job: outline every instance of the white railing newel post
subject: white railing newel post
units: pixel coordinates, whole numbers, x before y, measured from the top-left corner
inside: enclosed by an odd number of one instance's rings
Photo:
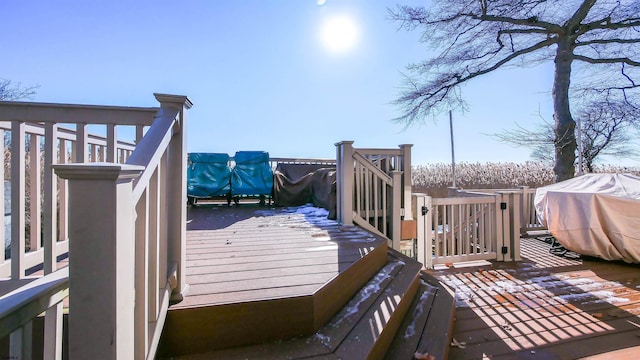
[[[415,210],[415,217],[417,221],[417,260],[423,264],[424,268],[429,269],[433,268],[433,255],[432,250],[433,242],[432,238],[431,205],[431,198],[425,194],[418,194],[414,193],[413,196],[416,205]]]
[[[520,204],[520,235],[524,237],[527,233],[527,228],[532,224],[530,224],[532,205],[528,192],[529,186],[519,186]]]
[[[85,164],[54,165],[56,175],[69,181],[69,239],[69,286],[71,311],[69,322],[69,357],[73,359],[117,359],[134,358],[134,318],[135,296],[134,278],[135,264],[135,215],[132,191],[132,182],[144,169],[139,166],[99,163]]]
[[[392,218],[391,222],[392,246],[394,250],[400,251],[401,237],[401,210],[402,194],[401,181],[403,172],[395,170],[396,171],[392,171],[393,186],[392,187],[392,209],[391,214]]]
[[[177,128],[168,150],[168,165],[166,169],[169,173],[167,177],[167,207],[169,211],[167,219],[169,221],[167,229],[168,241],[169,262],[177,264],[177,285],[172,296],[172,301],[181,301],[188,287],[186,280],[186,205],[187,201],[186,194],[186,185],[187,177],[186,173],[187,161],[187,110],[191,108],[193,104],[186,96],[159,94],[153,94],[160,103],[162,108],[171,108],[179,110]]]
[[[403,181],[403,200],[404,216],[404,220],[413,220],[412,207],[412,171],[411,152],[412,144],[403,144],[399,146],[403,154],[402,159]]]
[[[335,144],[337,149],[336,166],[337,194],[337,220],[343,225],[348,226],[353,225],[353,192],[354,172],[353,149],[353,141],[342,141]]]
[[[524,191],[519,192],[515,192],[509,194],[512,215],[510,224],[511,250],[512,261],[521,261],[520,250],[520,240],[522,225],[522,208],[521,204],[522,200],[522,194],[524,194]]]

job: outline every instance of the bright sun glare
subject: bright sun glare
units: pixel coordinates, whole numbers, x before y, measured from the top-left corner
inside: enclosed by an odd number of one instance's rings
[[[344,52],[354,47],[358,40],[359,36],[359,30],[356,24],[350,17],[344,16],[336,16],[327,19],[323,24],[321,30],[321,40],[325,47],[332,52]]]

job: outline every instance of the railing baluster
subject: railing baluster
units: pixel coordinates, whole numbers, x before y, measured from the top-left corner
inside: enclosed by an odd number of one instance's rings
[[[58,186],[59,190],[58,199],[59,212],[58,223],[58,240],[67,240],[68,238],[68,184],[67,180],[58,177]],[[69,162],[68,147],[68,141],[61,139],[59,141],[59,155],[58,164],[65,164]]]
[[[148,283],[149,303],[148,315],[150,319],[157,319],[159,311],[159,290],[161,285],[161,279],[166,278],[166,273],[159,272],[159,267],[162,262],[166,263],[166,258],[161,258],[160,255],[161,240],[159,236],[159,226],[161,221],[160,214],[160,194],[159,189],[160,165],[154,173],[149,182],[149,210],[148,221],[149,237],[150,241],[149,246],[149,279]]]
[[[399,185],[401,181],[402,171],[392,171],[392,174],[394,186],[389,190],[393,191],[391,209],[391,221],[390,219],[391,227],[391,237],[393,241],[393,249],[400,251],[401,229],[401,219],[399,215],[402,201],[401,197],[402,189]],[[388,218],[386,214],[384,218]]]
[[[53,123],[45,123],[45,130],[44,157],[44,190],[43,227],[44,225],[43,234],[44,262],[43,266],[45,275],[55,271],[57,264],[56,243],[58,238],[57,227],[57,198],[56,194],[58,189],[57,178],[54,173],[52,165],[56,163],[57,151],[58,151],[57,142],[57,125]]]
[[[0,209],[2,209],[2,216],[0,216],[0,228],[2,232],[0,235],[0,251],[2,251],[0,255],[0,266],[6,262],[5,254],[6,244],[7,239],[5,239],[5,218],[4,214],[6,214],[11,210],[5,208],[6,201],[5,200],[5,190],[6,186],[5,173],[5,131],[0,128],[0,152],[3,159],[3,166],[0,166],[0,178],[3,182],[3,187],[1,192],[0,190]]]
[[[75,148],[74,161],[78,163],[85,163],[89,161],[88,152],[88,133],[87,131],[88,127],[86,123],[77,123],[76,126],[76,135]]]
[[[440,208],[438,205],[434,205],[431,213],[433,217],[433,229],[435,240],[435,252],[437,258],[442,256],[441,246],[442,246],[444,236],[440,236]]]
[[[117,158],[117,130],[115,124],[107,124],[107,133],[106,158],[106,162],[115,163]]]
[[[12,126],[11,159],[11,177],[12,181],[11,196],[11,214],[12,218],[11,225],[11,279],[22,279],[25,275],[25,265],[24,261],[25,255],[25,154],[25,122],[13,121]]]
[[[41,242],[41,204],[40,199],[42,198],[41,191],[41,169],[40,146],[40,137],[31,133],[29,145],[30,149],[29,153],[30,195],[30,202],[29,206],[30,220],[30,252],[40,250]]]
[[[135,141],[137,145],[143,137],[144,133],[144,126],[142,125],[137,125],[136,128],[136,130]]]
[[[166,194],[169,190],[166,179],[167,177],[164,173],[168,171],[168,156],[165,151],[160,161],[158,168],[158,189],[159,213],[160,219],[166,219],[168,215],[167,202]],[[158,224],[159,228],[159,233],[158,237],[159,245],[159,252],[158,256],[160,260],[158,272],[163,278],[169,275],[169,249],[167,228],[162,224]],[[164,285],[161,281],[159,285]]]
[[[149,199],[148,187],[139,199],[135,209],[136,216],[135,225],[135,327],[134,356],[138,359],[146,359],[149,342],[149,319],[148,315],[149,297],[148,286],[150,278],[149,275],[149,233],[148,229]]]

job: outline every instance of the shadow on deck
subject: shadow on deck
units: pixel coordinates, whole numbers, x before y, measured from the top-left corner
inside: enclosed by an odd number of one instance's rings
[[[459,346],[453,346],[450,353],[451,359],[574,359],[587,357],[594,359],[636,359],[640,350],[640,266],[588,258],[565,258],[549,254],[550,244],[545,242],[543,238],[522,238],[521,243],[522,262],[512,263],[493,263],[489,266],[439,270],[428,272],[456,290],[456,319],[453,335]]]
[[[454,296],[436,280],[422,273],[420,264],[392,250],[387,249],[386,241],[357,227],[344,227],[327,218],[327,211],[311,207],[287,208],[259,207],[242,204],[234,207],[207,205],[188,208],[187,260],[187,281],[189,288],[184,300],[169,307],[159,357],[193,359],[223,358],[228,359],[321,358],[336,359],[358,359],[373,358],[412,359],[416,352],[431,353],[438,358],[446,358],[450,339],[454,307]],[[446,311],[430,311],[437,306]]]

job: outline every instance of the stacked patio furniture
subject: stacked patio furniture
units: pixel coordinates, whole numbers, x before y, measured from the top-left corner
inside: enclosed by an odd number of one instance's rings
[[[236,204],[243,198],[259,198],[261,206],[265,204],[265,199],[269,198],[269,204],[271,204],[273,184],[273,170],[269,162],[269,153],[262,151],[237,151],[234,157],[235,165],[232,170],[231,175],[231,196]]]
[[[195,205],[199,199],[213,200],[222,199],[230,205],[232,198],[237,205],[243,199],[259,199],[261,206],[265,204],[267,198],[271,204],[273,184],[273,171],[270,164],[268,152],[260,151],[237,151],[233,159],[224,153],[188,153],[187,182],[187,197],[189,205]]]
[[[210,199],[223,198],[227,200],[228,205],[231,200],[231,170],[229,166],[229,155],[221,153],[188,153],[187,183],[187,196],[189,205],[194,205],[198,199]]]

